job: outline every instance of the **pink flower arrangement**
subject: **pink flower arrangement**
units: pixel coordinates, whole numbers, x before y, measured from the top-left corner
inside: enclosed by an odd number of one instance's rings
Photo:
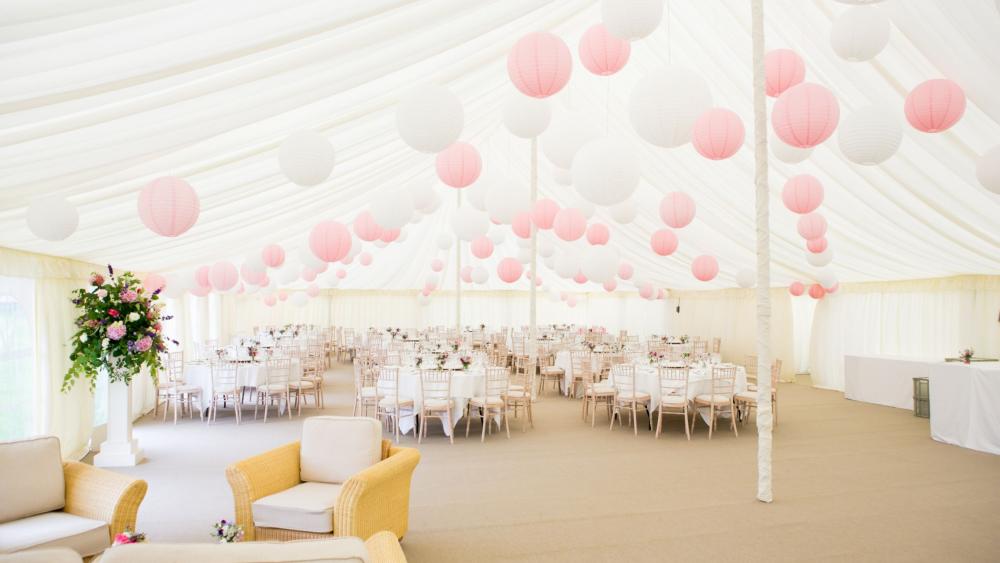
[[[140,352],[146,352],[151,348],[152,344],[152,338],[149,336],[145,336],[138,340],[135,345],[136,349]]]
[[[114,546],[138,543],[142,543],[146,541],[145,533],[135,532],[127,529],[122,533],[116,534],[113,543]]]
[[[121,301],[125,303],[132,303],[138,299],[138,293],[134,290],[125,288],[121,291],[120,296]]]
[[[105,280],[101,274],[93,273],[90,277],[90,281],[91,285],[98,286],[103,285]]]
[[[117,321],[108,326],[107,331],[107,336],[112,340],[118,341],[124,337],[127,331],[127,330],[123,322]]]
[[[118,310],[113,308],[109,308],[107,312],[108,312],[108,315],[112,317],[117,318],[121,315],[120,314]]]

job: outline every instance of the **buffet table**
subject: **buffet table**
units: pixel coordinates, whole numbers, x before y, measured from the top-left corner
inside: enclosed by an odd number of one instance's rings
[[[930,391],[930,419],[931,435],[934,440],[979,451],[1000,455],[1000,362],[984,362],[971,364],[938,362],[932,365],[929,373]]]
[[[928,377],[932,367],[941,361],[887,356],[874,356],[844,355],[844,394],[847,399],[905,409],[913,410],[913,377]]]

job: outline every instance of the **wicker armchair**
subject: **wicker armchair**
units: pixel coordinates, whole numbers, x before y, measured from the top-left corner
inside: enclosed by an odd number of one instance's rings
[[[114,536],[127,530],[135,530],[138,509],[148,489],[147,481],[135,479],[129,476],[102,469],[83,463],[69,461],[63,463],[66,495],[64,511],[82,517],[109,522],[109,542],[113,540]]]
[[[419,451],[413,448],[394,447],[391,440],[381,440],[382,461],[356,474],[344,483],[337,500],[334,515],[334,533],[326,534],[255,526],[252,504],[259,499],[283,491],[300,484],[300,442],[294,442],[230,465],[226,470],[227,479],[233,491],[237,524],[243,525],[246,541],[314,539],[336,536],[356,536],[366,540],[379,531],[388,530],[401,540],[408,530],[409,497],[411,477],[420,459]]]

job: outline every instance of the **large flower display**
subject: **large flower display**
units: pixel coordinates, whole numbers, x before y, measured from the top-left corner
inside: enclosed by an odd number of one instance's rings
[[[72,338],[71,367],[64,376],[63,391],[69,391],[80,376],[87,378],[93,391],[99,371],[105,369],[111,382],[122,381],[128,385],[144,366],[150,374],[155,380],[162,365],[159,353],[166,350],[161,321],[170,320],[170,316],[161,317],[162,303],[157,303],[162,287],[148,294],[137,277],[130,272],[116,274],[109,264],[107,278],[97,273],[91,274],[89,287],[76,290],[72,302],[81,312],[75,323],[78,329]]]

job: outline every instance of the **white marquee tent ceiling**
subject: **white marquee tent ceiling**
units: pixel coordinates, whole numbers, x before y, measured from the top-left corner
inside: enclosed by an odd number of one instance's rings
[[[483,156],[485,176],[501,174],[528,185],[530,142],[510,135],[500,120],[505,99],[518,94],[506,76],[506,55],[515,41],[529,31],[549,30],[564,39],[573,52],[574,68],[568,87],[552,98],[558,114],[571,109],[611,136],[632,144],[642,160],[642,182],[632,199],[640,210],[635,222],[622,226],[599,207],[594,217],[611,227],[611,241],[642,278],[672,289],[733,287],[737,270],[754,266],[753,170],[749,1],[668,0],[669,14],[651,36],[633,43],[631,60],[612,77],[594,77],[579,64],[577,46],[581,33],[601,19],[600,4],[585,0],[423,1],[220,1],[139,0],[15,1],[0,6],[0,245],[141,270],[178,271],[228,258],[236,263],[268,242],[283,243],[293,258],[318,220],[352,221],[381,187],[406,185],[416,178],[432,179],[444,203],[438,211],[405,228],[406,241],[379,249],[367,243],[375,262],[366,268],[354,261],[341,288],[422,288],[433,257],[449,258],[444,280],[454,280],[454,250],[445,256],[433,241],[450,226],[456,191],[436,181],[433,155],[418,153],[402,142],[395,128],[395,104],[416,84],[434,81],[448,86],[465,105],[463,140],[474,144]],[[894,22],[889,45],[871,62],[848,62],[835,55],[828,40],[831,23],[847,6],[828,0],[769,0],[765,3],[767,48],[790,47],[806,59],[807,80],[829,87],[841,104],[841,120],[865,105],[884,104],[903,122],[904,140],[898,153],[880,166],[859,166],[842,158],[835,134],[800,165],[771,160],[772,281],[777,285],[812,279],[794,216],[781,205],[780,190],[788,176],[809,172],[824,182],[834,270],[841,281],[891,280],[973,273],[1000,273],[1000,197],[977,184],[973,159],[1000,141],[1000,14],[992,0],[890,0],[883,4]],[[672,150],[652,146],[635,135],[628,117],[628,95],[642,75],[670,63],[694,69],[709,82],[715,106],[731,108],[749,129],[745,146],[729,161],[706,161],[688,144]],[[202,211],[197,225],[177,239],[158,237],[142,225],[136,211],[137,193],[146,182],[166,174],[184,178],[198,191]],[[902,118],[903,99],[915,84],[938,77],[952,78],[965,89],[969,102],[964,118],[944,134],[917,133]],[[316,188],[295,187],[278,171],[277,147],[290,132],[303,129],[321,131],[338,151],[332,176]],[[64,242],[41,241],[26,228],[25,213],[31,199],[47,194],[65,195],[80,210],[80,228]],[[656,211],[663,193],[675,190],[690,192],[699,207],[695,222],[679,232],[679,251],[666,259],[651,253],[648,236],[663,225]],[[553,167],[540,156],[540,195],[568,204],[578,200],[572,188],[555,183]],[[718,256],[722,274],[710,283],[697,282],[689,272],[692,258],[704,252]],[[486,263],[492,274],[487,287],[510,287],[496,279],[495,262],[519,251],[508,226],[506,241]],[[548,288],[600,291],[598,284],[581,286],[540,269]],[[477,263],[466,251],[462,263]]]

